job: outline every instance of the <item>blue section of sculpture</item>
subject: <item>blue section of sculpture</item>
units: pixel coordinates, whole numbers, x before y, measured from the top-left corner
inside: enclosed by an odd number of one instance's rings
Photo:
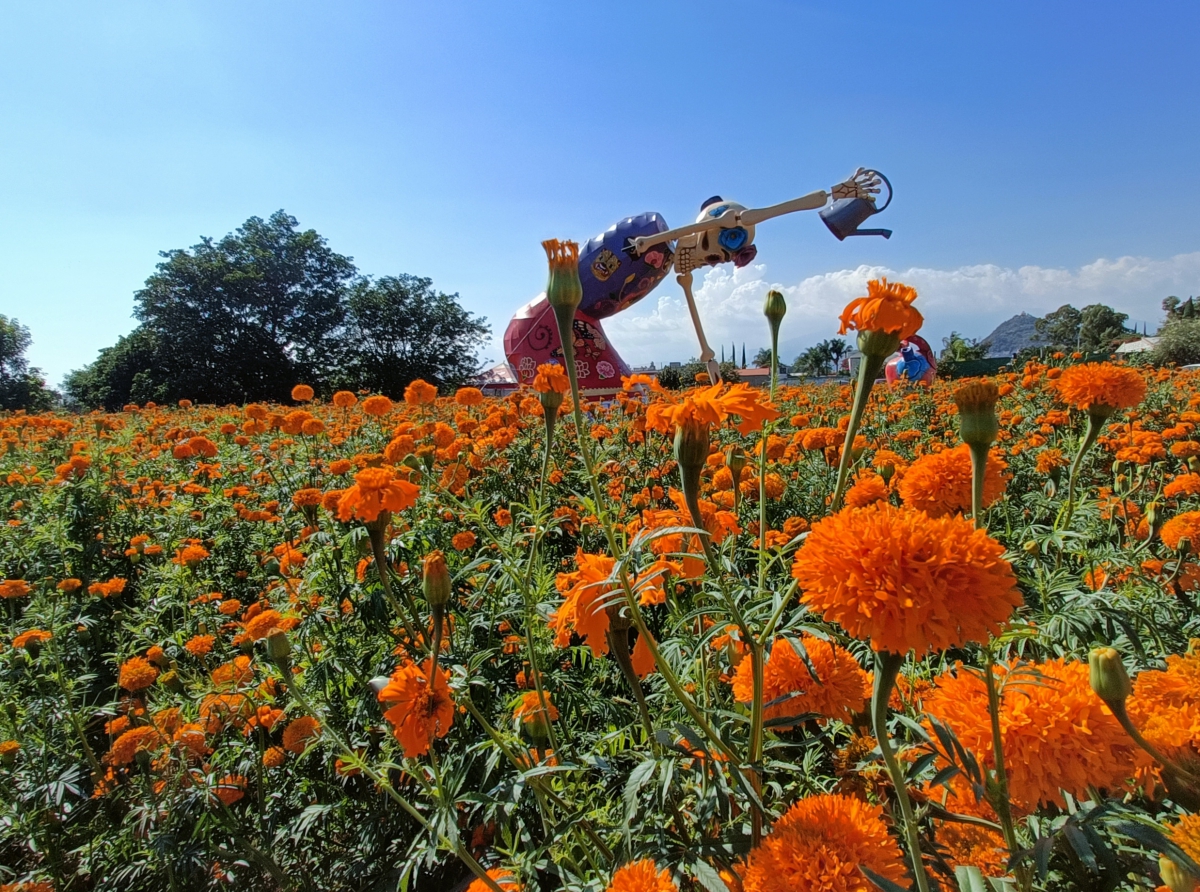
[[[650,212],[626,218],[582,246],[580,253],[579,270],[583,293],[580,311],[595,319],[604,319],[634,304],[660,283],[670,270],[673,257],[672,244],[655,245],[639,257],[634,257],[626,250],[629,240],[664,232],[669,228],[659,213]]]

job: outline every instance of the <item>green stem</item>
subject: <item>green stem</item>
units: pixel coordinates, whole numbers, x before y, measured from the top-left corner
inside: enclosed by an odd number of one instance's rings
[[[419,640],[417,632],[421,624],[415,605],[405,591],[406,610],[411,614],[412,622],[405,618],[406,611],[394,594],[389,577],[390,569],[384,541],[384,530],[368,528],[368,535],[376,565],[377,572],[386,598],[399,620],[404,626],[413,648],[419,647]]]
[[[1020,849],[1016,835],[1015,824],[1012,813],[1000,720],[1000,697],[994,672],[995,662],[990,647],[986,648],[985,673],[995,768],[996,793],[992,803],[999,818],[1002,832],[1010,857],[1015,856]],[[1016,872],[1019,888],[1026,891],[1029,887],[1031,877],[1027,867],[1018,867]]]
[[[763,752],[764,698],[764,647],[758,640],[750,639],[749,644],[753,683],[749,753],[749,762],[751,766],[751,782],[755,785],[755,789],[761,797],[761,777],[757,767],[761,760]],[[763,830],[761,813],[755,811],[752,815],[752,846],[757,847],[761,840]]]
[[[1069,474],[1067,501],[1060,516],[1055,528],[1069,524],[1074,510],[1075,504],[1074,500],[1078,473],[1085,455],[1095,443],[1101,431],[1105,418],[1089,413],[1087,426],[1084,439],[1072,463]]]
[[[859,374],[844,444],[840,460],[836,485],[831,504],[831,512],[837,512],[841,508],[852,461],[853,446],[870,393],[875,381],[885,362],[887,357],[864,353],[859,364]]]
[[[1200,789],[1200,777],[1185,769],[1169,758],[1150,743],[1135,726],[1128,715],[1125,704],[1121,702],[1111,702],[1105,701],[1125,731],[1134,741],[1139,746],[1172,773]]]
[[[969,448],[972,461],[972,511],[971,516],[977,528],[982,528],[983,496],[986,467],[990,446],[979,443],[970,443]]]
[[[879,651],[876,655],[876,668],[871,708],[875,734],[901,808],[903,828],[908,846],[910,860],[919,892],[930,892],[929,882],[923,863],[918,830],[911,802],[907,790],[907,781],[890,741],[887,722],[890,696],[900,669],[904,661],[904,655]]]

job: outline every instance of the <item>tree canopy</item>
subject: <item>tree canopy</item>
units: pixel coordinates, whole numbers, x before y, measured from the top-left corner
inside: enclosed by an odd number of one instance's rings
[[[48,389],[39,369],[30,367],[24,353],[33,341],[28,328],[20,324],[17,319],[0,315],[0,409],[9,410],[25,409],[33,411],[40,411],[50,408],[55,402],[56,394]]]
[[[1035,324],[1036,330],[1049,347],[1057,349],[1087,352],[1101,352],[1110,350],[1115,342],[1132,333],[1124,326],[1129,316],[1103,304],[1093,304],[1079,310],[1068,304],[1037,320]]]
[[[335,253],[315,230],[300,230],[296,219],[280,210],[266,220],[254,216],[220,241],[206,237],[191,248],[161,252],[163,259],[135,297],[138,328],[101,353],[93,364],[70,374],[65,383],[69,398],[80,406],[116,408],[130,402],[189,400],[212,403],[287,400],[293,385],[301,381],[323,391],[336,387],[371,388],[396,397],[417,376],[448,387],[463,382],[474,368],[474,351],[488,333],[485,319],[477,319],[460,307],[456,296],[437,293],[429,280],[404,275],[373,280],[360,276],[350,257]]]

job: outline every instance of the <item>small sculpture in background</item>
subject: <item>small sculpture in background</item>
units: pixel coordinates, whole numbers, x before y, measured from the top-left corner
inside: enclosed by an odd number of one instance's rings
[[[894,386],[899,380],[907,383],[929,385],[936,379],[937,367],[936,359],[930,345],[920,335],[914,335],[901,342],[899,356],[889,360],[885,368],[885,377],[889,384]]]
[[[692,291],[694,269],[730,262],[740,268],[755,260],[754,227],[765,220],[799,211],[823,208],[821,218],[839,241],[850,235],[891,235],[888,230],[857,230],[857,225],[879,210],[875,202],[882,183],[888,185],[888,204],[892,198],[890,184],[877,172],[859,168],[851,177],[827,191],[822,190],[766,208],[750,209],[716,195],[704,202],[695,223],[672,230],[658,213],[647,213],[624,219],[581,247],[579,261],[583,298],[573,325],[577,371],[581,388],[591,396],[620,390],[620,377],[631,373],[603,332],[599,322],[633,305],[656,287],[673,269],[682,288],[701,349],[700,360],[707,363],[712,382],[721,380],[717,361],[705,337]],[[543,295],[520,308],[505,331],[504,350],[521,383],[531,382],[539,364],[563,359],[553,313]]]

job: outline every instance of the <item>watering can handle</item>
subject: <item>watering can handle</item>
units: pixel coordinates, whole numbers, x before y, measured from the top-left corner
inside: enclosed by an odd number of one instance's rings
[[[868,170],[867,173],[871,173],[879,177],[888,188],[888,196],[886,202],[881,206],[876,208],[874,213],[878,213],[884,210],[890,203],[893,197],[893,189],[887,177],[877,170]]]

